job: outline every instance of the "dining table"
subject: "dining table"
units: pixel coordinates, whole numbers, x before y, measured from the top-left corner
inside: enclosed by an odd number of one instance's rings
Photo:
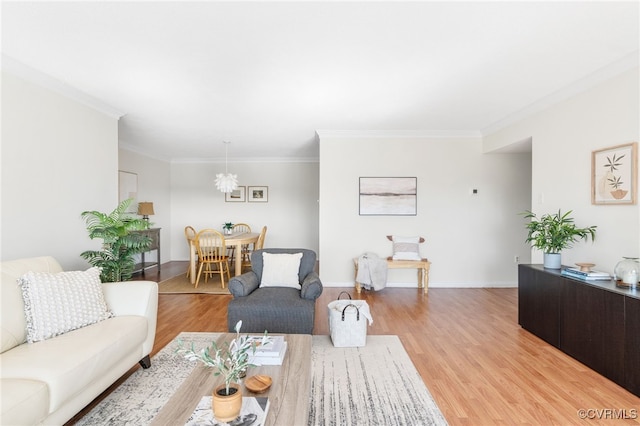
[[[233,233],[230,235],[225,235],[225,243],[227,247],[231,246],[235,246],[234,255],[234,259],[229,259],[234,261],[235,267],[235,276],[242,274],[242,245],[255,244],[258,240],[260,233],[248,232],[240,232],[238,233]],[[190,263],[190,280],[192,284],[195,284],[197,275],[196,265],[197,253],[195,239],[189,240],[190,251],[190,255],[189,259]]]

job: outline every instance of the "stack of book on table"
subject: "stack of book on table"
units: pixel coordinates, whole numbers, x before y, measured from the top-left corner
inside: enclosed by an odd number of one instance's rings
[[[569,277],[581,279],[586,280],[611,280],[611,276],[607,273],[593,270],[589,271],[582,271],[577,268],[566,268],[561,271],[561,274]]]
[[[259,344],[262,339],[262,336],[257,336],[253,337],[256,341],[259,345],[256,348],[256,352],[249,357],[249,363],[256,365],[281,365],[285,356],[287,347],[287,343],[284,339],[284,336],[278,335],[280,336],[269,336],[271,342],[264,344]]]

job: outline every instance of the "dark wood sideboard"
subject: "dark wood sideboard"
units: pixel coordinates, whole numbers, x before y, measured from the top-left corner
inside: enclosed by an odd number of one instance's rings
[[[561,271],[546,269],[541,265],[530,265],[520,264],[518,272],[518,322],[522,327],[638,396],[640,396],[640,290],[617,287],[614,280],[598,281],[585,281],[561,275]]]
[[[151,243],[147,252],[141,253],[141,261],[134,266],[134,273],[142,271],[144,274],[144,270],[152,267],[157,266],[159,272],[161,267],[160,246],[160,232],[161,228],[150,228],[150,229],[138,231],[131,231],[134,232],[139,233],[147,236],[151,238]],[[146,257],[147,253],[149,253],[154,250],[156,250],[156,260],[147,260]]]

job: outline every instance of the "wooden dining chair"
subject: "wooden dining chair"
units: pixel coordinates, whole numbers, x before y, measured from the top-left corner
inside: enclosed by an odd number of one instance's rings
[[[205,282],[207,282],[209,275],[220,274],[222,288],[225,288],[225,283],[224,274],[226,273],[228,279],[230,279],[229,258],[227,255],[225,238],[223,234],[214,229],[204,229],[196,234],[196,245],[200,267],[199,265],[195,286],[197,288],[203,271],[205,275]]]
[[[266,235],[267,230],[267,226],[263,226],[263,227],[260,234],[258,239],[254,246],[254,250],[260,250],[264,248],[264,243]]]
[[[195,243],[196,233],[195,229],[191,226],[186,226],[184,230],[185,235],[187,242],[189,250],[189,253],[191,253],[191,246],[192,242]],[[186,276],[188,279],[190,275],[191,266],[190,268],[190,264],[187,269]],[[198,256],[196,252],[196,260],[195,258],[196,269],[198,266],[198,259],[197,261]]]
[[[248,245],[242,245],[242,252],[240,256],[236,257],[235,254],[235,246],[228,247],[228,254],[229,258],[237,262],[238,261],[243,262],[248,255],[249,252]],[[232,234],[247,233],[251,233],[251,228],[248,224],[244,223],[238,223],[233,225],[232,230]]]
[[[243,255],[242,264],[242,270],[246,267],[251,268],[251,252],[257,250],[263,249],[267,230],[267,226],[263,226],[257,241],[253,245],[253,249],[248,251],[248,256],[245,258]]]

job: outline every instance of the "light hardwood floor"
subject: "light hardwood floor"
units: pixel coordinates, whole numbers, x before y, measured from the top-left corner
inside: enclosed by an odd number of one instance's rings
[[[354,297],[367,300],[374,318],[369,334],[397,334],[424,381],[450,425],[533,425],[640,424],[640,399],[632,394],[524,330],[517,323],[517,289],[453,289],[431,288],[426,296],[416,289],[389,288],[379,292],[364,292],[358,297],[353,289],[326,288],[317,302],[314,334],[328,334],[327,304],[343,290],[348,290]],[[160,295],[157,335],[153,354],[164,346],[182,331],[200,331],[219,332],[226,331],[226,306],[232,296],[197,295]],[[161,275],[151,268],[144,278],[159,281],[184,272],[186,262],[171,262],[162,266]],[[585,410],[591,419],[581,419],[579,410]]]

